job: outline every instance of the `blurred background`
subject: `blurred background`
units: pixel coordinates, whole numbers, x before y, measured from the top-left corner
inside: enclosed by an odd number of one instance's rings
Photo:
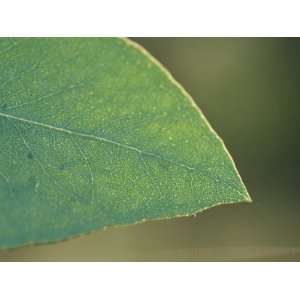
[[[148,222],[143,224],[99,231],[91,234],[56,244],[21,248],[16,250],[0,251],[0,261],[191,261],[300,261],[300,182],[299,178],[300,162],[300,39],[288,38],[134,38],[163,64],[193,97],[214,128],[223,139],[235,162],[253,200],[253,204],[243,204],[212,208],[196,216],[163,221]]]

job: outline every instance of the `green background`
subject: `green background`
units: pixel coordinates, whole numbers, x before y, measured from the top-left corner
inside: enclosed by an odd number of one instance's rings
[[[43,246],[28,247],[7,251],[0,251],[0,260],[61,261],[146,260],[181,261],[230,260],[300,260],[300,235],[299,164],[299,147],[300,77],[300,40],[284,38],[269,39],[263,38],[141,38],[135,39],[163,63],[194,98],[212,125],[223,139],[234,159],[254,203],[213,208],[194,217],[154,222],[102,231],[61,243]]]

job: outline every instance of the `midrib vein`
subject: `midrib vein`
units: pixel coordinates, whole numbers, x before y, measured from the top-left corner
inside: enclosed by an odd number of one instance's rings
[[[31,120],[20,117],[15,116],[1,112],[0,113],[0,117],[17,121],[52,130],[63,133],[63,134],[72,135],[91,140],[94,140],[118,146],[118,147],[139,153],[139,154],[149,156],[159,160],[161,160],[177,166],[188,170],[197,172],[203,176],[209,178],[217,184],[225,185],[232,188],[236,191],[241,195],[242,195],[239,189],[234,185],[223,178],[219,178],[215,176],[214,177],[199,169],[188,165],[183,163],[168,159],[154,153],[142,150],[136,147],[128,145],[112,140],[106,138],[93,135],[89,134],[82,133],[67,129]]]
[[[0,117],[1,117],[29,124],[36,126],[41,127],[63,133],[63,134],[72,135],[84,138],[91,140],[94,140],[110,144],[115,145],[122,148],[139,153],[144,155],[151,156],[154,158],[166,161],[172,164],[191,170],[196,170],[196,168],[187,165],[182,163],[167,159],[164,158],[158,155],[151,152],[145,151],[133,146],[128,145],[112,140],[106,138],[93,135],[89,134],[82,133],[67,129],[31,120],[30,120],[23,118],[0,112]]]

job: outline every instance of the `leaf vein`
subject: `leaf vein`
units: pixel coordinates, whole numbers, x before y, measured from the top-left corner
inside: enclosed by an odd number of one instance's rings
[[[55,126],[32,120],[27,119],[9,114],[4,113],[0,111],[0,117],[20,122],[29,124],[34,126],[41,127],[46,129],[55,131],[72,136],[77,136],[82,138],[86,138],[86,139],[99,141],[105,143],[111,144],[127,150],[136,152],[140,154],[152,157],[159,160],[165,161],[169,163],[177,166],[191,171],[195,171],[219,184],[226,185],[231,187],[235,190],[241,195],[243,194],[237,189],[235,185],[231,184],[231,183],[219,178],[210,176],[209,174],[202,172],[197,168],[187,165],[187,164],[161,157],[161,156],[151,152],[142,150],[134,146],[129,145],[125,144],[106,138],[90,134],[83,133]]]

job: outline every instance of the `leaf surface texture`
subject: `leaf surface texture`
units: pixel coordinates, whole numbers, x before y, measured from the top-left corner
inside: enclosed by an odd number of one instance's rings
[[[231,159],[221,140],[212,129],[191,98],[163,67],[141,48],[128,40],[113,38],[0,38],[0,247],[14,247],[30,243],[41,243],[59,240],[109,226],[136,223],[145,220],[168,218],[193,214],[219,204],[243,202],[250,199]]]

